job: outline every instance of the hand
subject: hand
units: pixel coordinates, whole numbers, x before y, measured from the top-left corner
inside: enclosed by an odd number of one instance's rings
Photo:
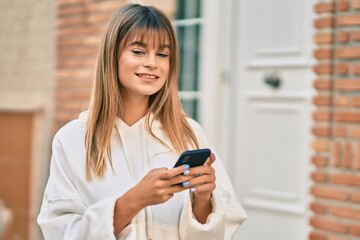
[[[189,168],[184,165],[175,168],[170,169],[164,168],[159,168],[153,169],[134,187],[127,192],[127,194],[131,194],[134,201],[138,201],[138,207],[141,209],[147,206],[152,205],[163,203],[169,200],[175,193],[180,192],[186,189],[180,183],[187,181],[194,176],[187,176],[182,174]]]
[[[210,199],[212,193],[216,187],[215,181],[216,179],[215,173],[215,169],[212,166],[216,159],[214,154],[212,153],[203,166],[195,167],[190,169],[190,174],[188,174],[193,176],[193,178],[187,181],[189,183],[187,187],[194,193],[194,196],[195,200],[200,198],[205,199]]]
[[[213,192],[216,186],[215,181],[216,180],[215,171],[212,165],[215,161],[215,155],[212,153],[203,166],[196,167],[190,169],[190,175],[194,176],[192,179],[188,180],[188,186],[194,194],[193,205],[192,203],[193,212],[197,220],[202,224],[206,223],[208,217],[212,210],[212,206],[210,200]]]

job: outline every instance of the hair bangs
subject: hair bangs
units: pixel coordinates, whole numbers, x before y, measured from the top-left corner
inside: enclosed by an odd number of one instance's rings
[[[166,24],[151,16],[146,17],[146,16],[133,24],[123,38],[121,42],[120,54],[124,48],[129,44],[133,42],[139,42],[143,44],[152,48],[161,50],[165,48],[169,48],[170,52],[173,48],[174,42],[173,35],[170,29],[166,25]]]

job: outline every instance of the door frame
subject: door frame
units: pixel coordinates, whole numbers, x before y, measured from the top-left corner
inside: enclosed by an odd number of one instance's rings
[[[232,28],[232,13],[231,8],[234,0],[225,0],[221,1],[213,0],[202,1],[202,10],[204,22],[201,32],[200,79],[200,86],[201,92],[199,106],[199,120],[203,127],[209,139],[215,147],[231,178],[234,176],[231,172],[230,159],[230,138],[233,124],[231,115],[232,103],[230,91],[231,85],[230,81],[231,53],[230,49],[232,36],[231,32]]]
[[[238,10],[243,1],[233,0],[216,1],[210,0],[203,2],[204,27],[201,36],[201,47],[200,84],[201,94],[199,108],[199,119],[207,134],[209,139],[213,142],[225,166],[234,185],[237,185],[239,179],[236,174],[236,169],[238,169],[240,163],[233,160],[239,150],[239,148],[236,134],[239,133],[241,117],[241,113],[233,110],[239,108],[240,98],[238,91],[241,85],[238,81],[237,72],[237,68],[241,59],[232,52],[239,52],[239,40],[236,36],[239,28],[239,23]],[[306,175],[303,179],[307,179],[306,185],[307,197],[306,215],[308,220],[311,213],[308,206],[312,199],[308,191],[311,185],[310,175],[312,168],[310,161],[312,150],[310,149],[311,133],[309,127],[309,147],[304,154],[304,160],[308,160],[306,167]],[[309,111],[309,120],[313,110],[311,102],[312,96],[315,94],[313,90],[309,90],[309,97],[308,101]],[[307,21],[311,24],[314,17],[314,12]],[[309,29],[309,37],[311,40],[314,31]],[[313,6],[316,0],[306,0]],[[314,63],[311,59],[308,64],[310,69]],[[312,59],[312,51],[305,57]],[[310,231],[310,224],[307,229],[306,236]],[[241,201],[241,196],[237,194]]]

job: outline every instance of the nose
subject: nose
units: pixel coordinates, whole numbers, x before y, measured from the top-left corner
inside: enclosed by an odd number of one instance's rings
[[[148,68],[155,69],[157,68],[156,55],[157,54],[148,54],[148,56],[146,57],[143,65]]]

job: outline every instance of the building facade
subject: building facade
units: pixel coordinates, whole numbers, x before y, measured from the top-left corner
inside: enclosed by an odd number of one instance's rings
[[[51,139],[57,130],[89,106],[97,50],[107,23],[114,10],[130,1],[158,6],[173,20],[181,47],[180,96],[186,111],[201,123],[221,156],[249,218],[234,239],[277,239],[346,240],[360,238],[360,109],[360,0],[340,0],[300,1],[276,0],[268,1],[240,0],[209,1],[201,0],[145,0],[129,1],[102,0],[10,1],[2,0],[0,7],[0,73],[0,197],[13,214],[13,219],[3,239],[40,239],[41,234],[35,222],[48,172],[51,150]]]

